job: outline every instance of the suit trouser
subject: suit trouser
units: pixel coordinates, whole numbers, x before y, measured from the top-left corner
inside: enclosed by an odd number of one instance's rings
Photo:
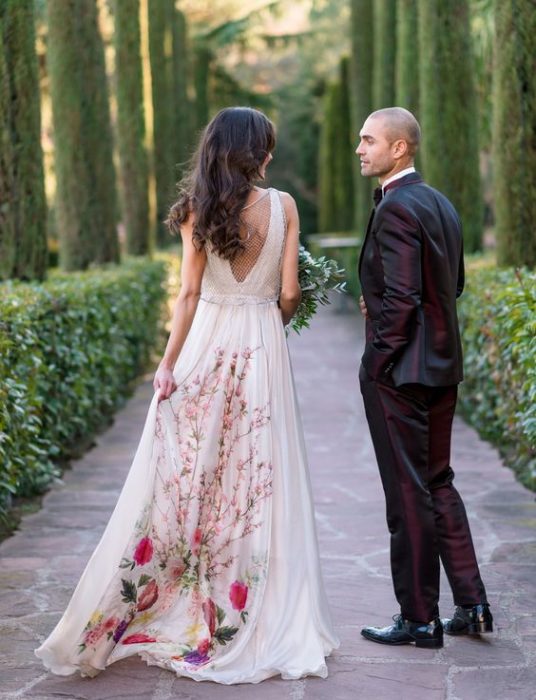
[[[454,473],[450,465],[451,431],[457,396],[457,386],[429,387],[418,384],[395,385],[373,381],[361,367],[360,382],[366,413],[386,499],[387,522],[391,537],[391,565],[394,588],[404,618],[414,621],[429,621],[438,616],[440,565],[441,559],[451,586],[456,605],[468,605],[487,602],[485,589],[481,579],[464,504],[453,483]]]

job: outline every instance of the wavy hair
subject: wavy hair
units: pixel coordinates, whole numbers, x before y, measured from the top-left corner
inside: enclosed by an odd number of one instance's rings
[[[221,110],[211,121],[204,130],[188,171],[178,186],[179,192],[178,201],[171,207],[166,223],[172,233],[179,233],[180,227],[188,218],[192,211],[195,215],[193,234],[194,244],[199,250],[209,243],[217,254],[226,259],[233,260],[244,248],[240,235],[240,215],[255,180],[260,177],[260,169],[267,156],[275,148],[275,129],[271,121],[259,110],[246,107],[234,107]]]

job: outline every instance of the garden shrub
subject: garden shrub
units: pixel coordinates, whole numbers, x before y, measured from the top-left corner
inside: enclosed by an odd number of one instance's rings
[[[464,352],[465,379],[461,386],[459,406],[466,420],[476,428],[483,438],[495,444],[508,464],[514,469],[522,483],[536,491],[536,273],[525,270],[499,269],[476,259],[467,264],[467,286],[458,304]]]
[[[129,393],[129,384],[146,366],[152,350],[162,339],[163,303],[166,297],[166,260],[151,261],[143,258],[129,260],[118,266],[78,273],[53,273],[48,281],[42,284],[8,282],[0,285],[0,515],[6,511],[12,496],[24,496],[42,491],[59,472],[58,464],[78,453],[103,426]]]

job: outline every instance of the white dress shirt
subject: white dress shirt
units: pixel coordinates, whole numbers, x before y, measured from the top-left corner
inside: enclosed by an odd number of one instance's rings
[[[382,184],[382,195],[386,194],[385,193],[385,189],[386,185],[411,173],[417,172],[416,171],[415,167],[411,166],[393,175],[385,180]]]

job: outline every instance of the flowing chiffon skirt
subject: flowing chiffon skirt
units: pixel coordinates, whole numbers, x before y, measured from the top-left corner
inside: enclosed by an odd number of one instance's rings
[[[51,635],[35,652],[53,673],[94,675],[116,660],[133,654],[182,676],[228,684],[260,681],[277,673],[288,679],[327,674],[325,658],[338,644],[331,623],[321,575],[309,477],[303,435],[284,330],[276,302],[217,304],[202,300],[174,371],[178,388],[168,401],[151,403],[137,452],[115,509],[64,614]]]

